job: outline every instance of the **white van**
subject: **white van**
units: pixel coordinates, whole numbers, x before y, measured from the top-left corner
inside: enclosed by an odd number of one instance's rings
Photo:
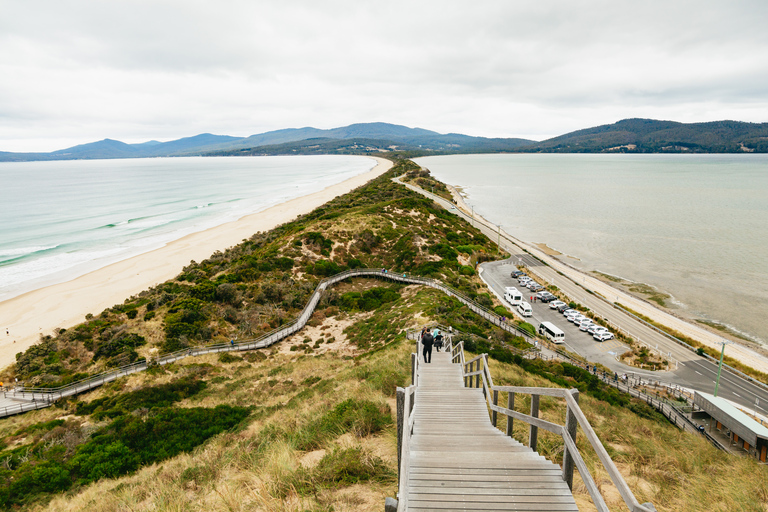
[[[516,289],[518,288],[512,287],[506,287],[505,289],[504,300],[510,305],[514,307],[518,305],[523,300],[523,296],[521,292]]]
[[[554,343],[559,344],[564,343],[564,332],[557,327],[553,324],[549,322],[542,322],[539,327],[539,333],[547,338]]]
[[[532,308],[531,306],[528,302],[522,301],[517,305],[517,309],[520,314],[524,317],[531,317],[532,315]]]

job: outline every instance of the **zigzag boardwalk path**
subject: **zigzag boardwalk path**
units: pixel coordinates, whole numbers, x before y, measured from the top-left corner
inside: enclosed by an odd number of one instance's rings
[[[475,511],[505,510],[524,511],[578,511],[576,504],[567,484],[563,481],[560,467],[493,427],[490,422],[487,408],[481,389],[463,387],[461,365],[452,363],[449,353],[432,353],[432,363],[419,365],[418,385],[416,389],[414,416],[414,428],[410,447],[408,493],[408,510]]]

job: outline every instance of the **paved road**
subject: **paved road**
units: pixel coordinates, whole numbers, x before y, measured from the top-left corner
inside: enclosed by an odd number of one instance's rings
[[[449,211],[466,219],[492,240],[500,242],[500,246],[511,255],[508,260],[483,264],[483,278],[502,296],[505,286],[514,286],[526,291],[509,274],[518,263],[524,264],[530,272],[550,284],[554,284],[570,298],[584,305],[632,337],[660,351],[672,360],[672,371],[658,372],[644,371],[617,362],[611,353],[623,350],[622,344],[609,342],[601,345],[563,319],[555,323],[566,333],[568,348],[594,362],[598,362],[619,373],[629,373],[712,394],[717,373],[717,366],[678,344],[645,324],[615,308],[608,300],[589,293],[576,282],[562,275],[524,251],[494,226],[472,218],[457,208],[449,201],[405,183],[409,188],[429,197]],[[768,416],[768,390],[727,372],[721,374],[718,396],[730,400]],[[532,304],[535,318],[542,320],[550,320],[557,317],[546,311],[548,304]]]
[[[567,348],[593,362],[599,363],[620,374],[630,373],[712,394],[717,374],[717,366],[678,345],[636,319],[614,308],[598,297],[590,295],[577,285],[518,249],[507,261],[483,263],[483,278],[502,296],[505,287],[514,286],[521,290],[528,290],[519,285],[516,279],[511,278],[510,273],[521,260],[527,267],[564,291],[570,298],[583,304],[633,336],[672,355],[677,364],[673,364],[671,371],[657,372],[639,370],[617,361],[616,357],[629,348],[617,340],[600,343],[595,341],[587,334],[580,331],[560,314],[549,308],[548,304],[532,303],[535,326],[542,321],[551,321],[565,332]],[[726,372],[722,372],[720,380],[718,395],[749,408],[754,408],[763,414],[768,414],[768,392],[764,389]],[[759,402],[755,408],[756,398]]]

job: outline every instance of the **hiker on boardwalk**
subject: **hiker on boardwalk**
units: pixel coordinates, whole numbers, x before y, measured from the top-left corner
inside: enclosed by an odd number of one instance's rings
[[[425,363],[431,363],[432,347],[433,347],[434,339],[432,335],[429,331],[427,331],[423,336],[421,341],[423,346],[423,356]]]
[[[434,345],[437,351],[440,352],[443,346],[443,337],[442,333],[438,330],[436,328],[434,336],[433,334],[434,340]]]

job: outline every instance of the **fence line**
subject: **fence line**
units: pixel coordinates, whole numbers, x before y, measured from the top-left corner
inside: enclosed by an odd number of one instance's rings
[[[170,364],[188,357],[222,352],[241,351],[265,348],[294,334],[303,328],[311,317],[325,290],[330,286],[344,280],[356,277],[369,277],[410,284],[418,284],[431,287],[457,299],[486,320],[506,331],[522,337],[532,344],[530,333],[519,329],[513,324],[509,324],[493,311],[477,303],[461,292],[435,279],[391,272],[383,269],[355,269],[342,272],[321,281],[298,317],[287,325],[279,327],[255,339],[226,343],[219,343],[202,347],[189,348],[143,360],[95,375],[67,385],[54,388],[34,388],[19,386],[13,390],[4,392],[5,397],[22,403],[0,409],[0,418],[49,406],[56,400],[88,391],[124,376],[143,371],[152,366]]]
[[[454,360],[460,361],[466,387],[481,388],[490,414],[490,421],[496,428],[499,414],[507,416],[506,435],[512,436],[513,419],[517,419],[529,424],[529,446],[533,451],[537,450],[538,429],[542,429],[559,435],[563,439],[564,449],[562,477],[568,484],[569,488],[573,489],[573,470],[577,469],[596,509],[601,512],[608,512],[609,510],[576,444],[577,426],[581,426],[582,431],[630,511],[635,512],[651,512],[657,509],[650,503],[640,504],[623,478],[578,405],[579,392],[575,389],[568,390],[560,388],[537,388],[513,386],[495,386],[490,371],[487,354],[481,354],[466,362],[463,353],[463,346],[450,347]],[[559,397],[565,399],[567,411],[565,425],[558,425],[539,418],[539,396]],[[527,394],[531,395],[531,411],[530,415],[514,411],[515,393]],[[499,406],[499,393],[508,393],[507,407]]]

